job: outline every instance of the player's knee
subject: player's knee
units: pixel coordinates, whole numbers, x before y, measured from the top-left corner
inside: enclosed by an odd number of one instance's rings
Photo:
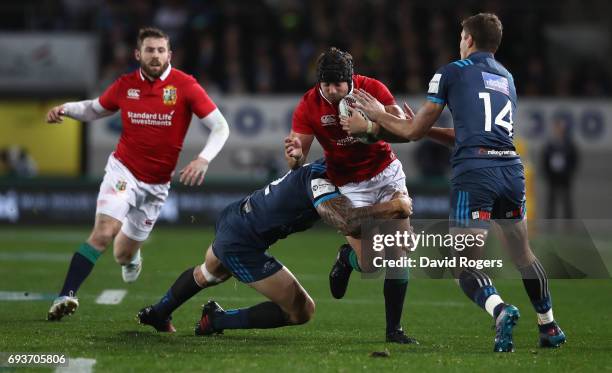
[[[202,265],[195,266],[193,272],[196,283],[202,288],[214,286],[221,283],[225,281],[229,278],[229,274],[225,273],[220,273],[214,274],[209,271],[205,261]]]
[[[292,324],[299,325],[304,324],[311,320],[314,314],[315,310],[315,303],[311,300],[305,304],[304,307],[294,314],[290,315],[290,320]]]
[[[104,251],[113,241],[115,234],[111,227],[103,227],[101,228],[96,228],[91,234],[87,242],[97,249]]]
[[[300,307],[297,307],[295,312],[289,313],[289,321],[291,324],[298,325],[304,324],[311,320],[314,314],[315,310],[315,303],[309,295],[305,294],[301,294],[298,300]]]
[[[305,305],[303,313],[304,317],[304,323],[309,321],[310,320],[311,320],[314,315],[316,307],[315,302],[309,297],[308,296],[308,300]]]
[[[511,256],[516,268],[525,268],[531,266],[537,259],[531,250],[529,249],[528,251],[524,251],[517,254]]]

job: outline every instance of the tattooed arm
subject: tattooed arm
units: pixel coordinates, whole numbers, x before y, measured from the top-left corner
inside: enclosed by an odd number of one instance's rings
[[[346,236],[359,237],[361,232],[361,224],[376,219],[396,219],[407,218],[412,212],[412,206],[410,198],[398,192],[394,196],[390,201],[369,206],[355,208],[347,197],[343,196],[336,197],[319,204],[316,208],[323,221],[327,224],[339,230]]]

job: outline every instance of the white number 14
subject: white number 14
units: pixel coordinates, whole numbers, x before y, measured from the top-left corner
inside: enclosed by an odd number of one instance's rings
[[[506,104],[502,110],[498,114],[495,119],[495,124],[505,128],[508,132],[511,137],[513,133],[512,106],[511,102],[509,99]],[[479,92],[479,98],[484,100],[485,114],[485,132],[491,132],[492,128],[492,113],[490,93],[486,92]],[[508,120],[503,119],[508,115]]]

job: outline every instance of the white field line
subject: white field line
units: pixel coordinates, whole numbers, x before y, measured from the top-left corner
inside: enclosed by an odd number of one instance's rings
[[[95,302],[98,304],[109,305],[116,305],[122,302],[123,299],[127,293],[127,290],[119,289],[117,290],[104,290],[98,297]]]
[[[64,367],[58,367],[55,369],[55,373],[89,373],[93,371],[93,367],[96,363],[96,359],[82,358],[70,358],[68,366]]]
[[[55,299],[56,295],[54,294],[36,293],[32,293],[21,291],[0,291],[0,301],[34,301],[47,300],[51,300]]]

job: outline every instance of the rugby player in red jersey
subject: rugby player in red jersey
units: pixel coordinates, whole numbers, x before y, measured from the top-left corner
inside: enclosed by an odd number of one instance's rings
[[[387,87],[381,82],[375,79],[353,73],[352,55],[333,47],[320,54],[317,63],[317,75],[318,83],[304,95],[294,111],[291,132],[285,140],[285,157],[291,170],[305,164],[314,137],[322,145],[327,165],[327,174],[332,183],[339,187],[342,194],[349,198],[355,207],[368,206],[389,200],[395,192],[400,191],[408,195],[401,163],[396,157],[388,143],[381,140],[371,144],[366,144],[351,136],[341,127],[338,114],[338,105],[341,99],[354,90],[363,89],[378,99],[384,106],[387,112],[402,118],[404,114]],[[332,294],[336,298],[342,298],[345,293],[352,270],[370,272],[376,270],[362,251],[360,239],[347,236],[348,245],[341,246],[335,263],[330,274],[330,286]],[[386,309],[387,341],[401,343],[415,343],[415,339],[405,336],[401,326],[401,316],[408,281],[407,272],[403,279],[385,279],[384,292]],[[391,135],[383,133],[381,127],[377,126],[367,133],[381,139]],[[410,229],[407,218],[404,226]]]
[[[87,122],[111,115],[117,111],[121,110],[122,132],[116,150],[110,155],[98,196],[94,228],[86,242],[82,243],[72,258],[63,287],[48,313],[47,320],[59,320],[65,315],[72,314],[78,306],[76,292],[92,270],[97,259],[112,242],[115,260],[122,266],[123,281],[134,282],[140,273],[142,265],[140,248],[151,232],[169,192],[170,182],[193,114],[211,131],[205,147],[198,156],[180,171],[180,181],[186,185],[201,185],[209,164],[222,148],[229,135],[229,130],[226,120],[204,90],[193,77],[170,66],[171,53],[169,37],[161,30],[153,28],[144,28],[139,31],[135,56],[140,65],[139,69],[118,78],[99,98],[77,102],[71,102],[52,108],[47,115],[47,123],[61,123],[64,116]]]

